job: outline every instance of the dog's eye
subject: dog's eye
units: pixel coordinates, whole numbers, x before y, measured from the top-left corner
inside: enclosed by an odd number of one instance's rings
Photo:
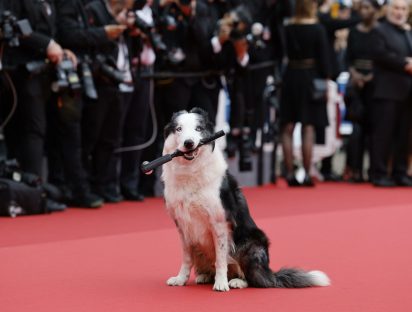
[[[198,127],[197,126],[195,130],[199,132],[203,131],[204,130],[203,127],[199,126]]]
[[[180,126],[176,128],[177,133],[178,132],[181,132],[182,130],[182,126],[181,128]]]

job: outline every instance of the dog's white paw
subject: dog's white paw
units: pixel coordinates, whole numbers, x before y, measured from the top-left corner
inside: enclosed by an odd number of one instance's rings
[[[226,279],[222,278],[220,279],[216,278],[213,288],[213,290],[218,291],[223,291],[221,292],[228,291],[229,291],[229,284],[227,280],[227,277]]]
[[[179,276],[174,276],[176,277],[171,277],[166,281],[167,285],[172,286],[184,286],[186,283],[187,281],[188,280]]]
[[[207,284],[212,283],[213,279],[213,277],[211,275],[207,274],[199,274],[196,278],[196,284]]]
[[[239,278],[236,278],[229,281],[229,287],[231,288],[235,288],[240,289],[249,287],[247,281],[244,280]]]

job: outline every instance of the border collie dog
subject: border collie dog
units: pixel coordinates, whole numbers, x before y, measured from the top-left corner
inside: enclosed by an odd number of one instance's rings
[[[171,121],[164,129],[165,141],[163,154],[169,154],[178,150],[184,153],[184,157],[178,157],[163,166],[162,178],[165,185],[164,193],[167,211],[175,222],[180,235],[183,254],[182,264],[178,275],[168,279],[167,284],[173,286],[184,286],[188,280],[193,267],[196,274],[196,284],[212,283],[215,291],[227,291],[231,288],[259,287],[264,288],[274,287],[293,288],[330,285],[328,275],[320,271],[307,271],[291,268],[284,268],[274,273],[269,267],[268,239],[264,232],[258,228],[251,216],[245,198],[234,177],[228,173],[225,159],[221,150],[215,147],[214,142],[198,147],[201,140],[214,134],[214,127],[203,110],[196,108],[189,112],[183,111],[174,114]]]

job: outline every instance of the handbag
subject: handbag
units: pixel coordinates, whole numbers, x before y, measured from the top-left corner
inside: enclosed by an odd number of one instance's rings
[[[312,82],[312,100],[317,102],[320,101],[326,101],[327,99],[328,85],[328,81],[327,79],[319,78],[314,78]]]

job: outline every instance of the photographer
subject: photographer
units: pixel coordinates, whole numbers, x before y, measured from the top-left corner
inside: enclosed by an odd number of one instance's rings
[[[134,9],[128,13],[135,17],[134,23],[130,30],[135,34],[141,35],[133,40],[134,43],[139,43],[136,56],[136,77],[132,101],[129,104],[125,109],[122,120],[123,129],[121,146],[126,149],[120,156],[121,168],[119,177],[121,194],[126,200],[139,201],[143,201],[144,197],[142,193],[139,189],[142,185],[140,178],[140,166],[142,155],[142,145],[150,145],[146,136],[146,132],[151,132],[149,123],[151,106],[154,105],[153,100],[154,83],[153,79],[144,77],[153,73],[153,69],[156,58],[156,51],[166,48],[155,28],[155,23],[152,8],[153,0],[140,0],[135,2]],[[139,150],[134,149],[140,146]]]
[[[49,180],[66,190],[66,199],[69,204],[77,207],[92,208],[99,208],[103,203],[102,198],[92,193],[86,172],[83,166],[81,150],[81,123],[84,105],[88,98],[95,97],[96,92],[93,79],[90,75],[94,51],[100,47],[110,44],[112,39],[117,39],[124,30],[124,26],[114,24],[101,27],[89,27],[83,0],[56,0],[56,6],[58,21],[58,37],[63,47],[69,48],[76,53],[79,60],[79,67],[71,69],[82,77],[82,87],[76,90],[72,88],[60,90],[56,96],[57,98],[50,107],[50,123],[54,131],[50,131],[48,135],[49,143],[48,153],[49,161]]]
[[[4,8],[11,11],[18,19],[28,19],[33,29],[32,34],[26,38],[21,38],[19,47],[5,46],[3,62],[10,71],[11,76],[19,96],[16,112],[5,130],[6,140],[10,158],[17,158],[23,171],[42,176],[43,172],[43,161],[45,144],[46,122],[46,108],[51,96],[50,86],[53,79],[54,66],[59,64],[65,55],[74,63],[78,62],[72,52],[65,50],[54,40],[56,33],[56,16],[54,1],[29,1],[17,0],[17,1],[4,1]],[[32,64],[44,64],[31,71]],[[54,65],[51,68],[48,64]]]
[[[191,73],[198,73],[211,69],[211,56],[208,52],[207,45],[212,34],[214,25],[211,23],[208,8],[202,1],[192,0],[164,0],[155,3],[158,7],[159,30],[168,49],[169,52],[157,58],[157,69],[160,71],[172,71],[184,76],[158,81],[156,93],[156,99],[158,106],[158,111],[163,113],[162,120],[170,120],[172,113],[184,109],[189,109],[195,106],[203,108],[213,116],[215,112],[214,104],[211,100],[208,94],[207,84],[203,79],[198,76],[190,76]]]
[[[133,52],[130,34],[122,32],[118,39],[108,41],[106,45],[99,46],[95,51],[98,66],[94,75],[98,97],[98,100],[89,100],[85,107],[83,118],[83,160],[90,176],[93,191],[99,195],[107,202],[120,202],[123,198],[119,191],[117,168],[118,157],[114,152],[120,145],[124,113],[132,98],[134,87],[134,81],[132,65]],[[125,31],[130,20],[126,12],[133,7],[133,1],[97,0],[89,3],[86,7],[90,27],[105,27],[109,25],[121,25]]]
[[[249,137],[252,123],[252,114],[250,113],[253,108],[247,105],[253,102],[248,100],[250,85],[249,74],[246,68],[249,64],[250,59],[249,48],[249,44],[247,39],[252,19],[248,9],[243,5],[235,8],[224,15],[222,19],[217,22],[218,26],[216,36],[211,39],[216,64],[226,72],[226,76],[227,86],[231,102],[230,119],[231,132],[228,136],[227,152],[229,157],[234,157],[238,147],[241,155],[239,166],[241,171],[246,171],[251,169],[250,153],[251,149]]]

